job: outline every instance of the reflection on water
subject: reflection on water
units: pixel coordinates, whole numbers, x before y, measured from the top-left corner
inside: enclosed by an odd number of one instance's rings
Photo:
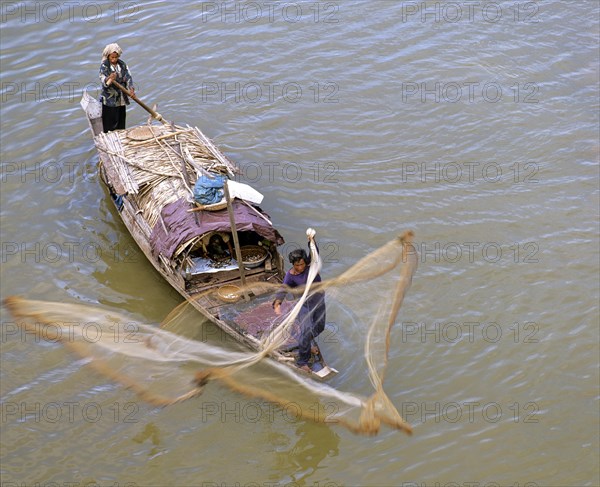
[[[165,452],[164,448],[161,448],[160,433],[159,429],[154,423],[147,423],[142,431],[132,438],[132,441],[141,445],[145,444],[149,449],[147,453],[149,460]]]
[[[299,422],[294,432],[295,441],[285,438],[287,447],[291,442],[291,447],[285,450],[281,448],[276,450],[276,465],[281,477],[273,480],[286,483],[293,482],[298,485],[311,485],[316,481],[322,480],[323,467],[319,465],[328,457],[337,457],[339,453],[339,445],[340,439],[329,426],[321,425],[314,427],[305,422]]]

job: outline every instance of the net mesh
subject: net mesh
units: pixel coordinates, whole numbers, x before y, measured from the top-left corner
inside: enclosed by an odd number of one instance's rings
[[[27,300],[19,297],[9,297],[4,302],[23,330],[43,340],[61,343],[75,354],[88,359],[87,363],[99,373],[130,388],[143,400],[157,406],[166,406],[198,396],[213,382],[218,382],[245,396],[259,398],[286,409],[292,408],[295,416],[318,423],[339,424],[356,433],[370,435],[377,434],[383,424],[410,434],[413,430],[402,418],[384,390],[384,382],[390,349],[390,336],[404,298],[416,269],[418,259],[412,243],[413,232],[406,232],[368,255],[336,278],[315,283],[314,279],[322,266],[315,244],[311,241],[311,260],[307,285],[303,290],[288,290],[296,299],[288,300],[282,315],[269,322],[258,320],[263,326],[257,335],[258,351],[254,353],[217,329],[213,323],[201,320],[198,312],[186,301],[173,310],[160,326],[145,324],[121,313],[84,305]],[[315,292],[326,292],[328,323],[336,324],[322,348],[326,348],[330,359],[341,372],[330,383],[319,382],[297,372],[293,367],[268,357],[288,347],[297,330],[299,313],[303,304]],[[261,283],[248,286],[242,293],[249,296],[261,294],[254,310],[267,309],[281,286]],[[336,364],[336,346],[356,352],[347,363]],[[229,306],[237,317],[252,313],[245,300]]]

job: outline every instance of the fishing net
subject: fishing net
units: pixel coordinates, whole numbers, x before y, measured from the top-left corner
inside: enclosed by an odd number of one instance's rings
[[[386,393],[383,386],[390,352],[391,334],[403,300],[417,266],[417,254],[412,244],[413,232],[406,232],[368,255],[337,277],[319,282],[313,282],[322,265],[314,241],[310,240],[311,260],[307,285],[304,289],[287,289],[288,295],[281,315],[273,315],[272,302],[282,286],[263,282],[249,284],[241,293],[248,298],[229,305],[222,319],[254,331],[255,352],[236,341],[205,319],[187,302],[174,309],[160,326],[145,324],[121,313],[84,305],[35,301],[10,296],[4,302],[24,331],[46,341],[59,342],[76,354],[87,359],[87,363],[101,374],[128,387],[151,405],[166,406],[198,396],[213,383],[218,383],[248,397],[260,398],[288,411],[292,410],[295,417],[320,423],[339,424],[356,433],[371,435],[379,433],[382,423],[410,434],[412,429],[402,418]],[[318,338],[320,348],[327,350],[330,364],[340,369],[340,373],[327,382],[321,382],[295,368],[292,360],[283,353],[293,347],[302,306],[314,292],[325,292],[328,324],[336,324]],[[345,359],[338,360],[336,349],[343,348]],[[349,360],[347,350],[353,351]]]

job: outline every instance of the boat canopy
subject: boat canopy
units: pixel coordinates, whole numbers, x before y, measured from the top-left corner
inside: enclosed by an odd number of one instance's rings
[[[199,211],[189,212],[190,204],[184,198],[169,204],[162,209],[160,221],[154,226],[150,240],[152,251],[156,258],[160,255],[171,260],[179,248],[189,242],[210,232],[232,232],[231,225],[227,209],[215,211]],[[273,227],[268,216],[260,208],[235,198],[232,203],[236,228],[238,232],[255,232],[260,236],[278,245],[282,245],[284,240],[277,230]]]

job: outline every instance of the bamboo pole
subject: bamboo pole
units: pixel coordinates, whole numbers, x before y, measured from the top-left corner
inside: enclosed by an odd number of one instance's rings
[[[240,248],[238,235],[235,220],[232,203],[230,197],[227,181],[225,179],[224,186],[224,190],[230,222],[233,237],[236,256],[240,273],[240,277],[244,299],[246,301],[250,300],[246,289],[245,275],[245,271],[244,266],[242,260],[241,248]]]
[[[114,80],[110,83],[114,85],[124,93],[130,97],[136,102],[145,110],[150,113],[152,117],[166,125],[169,123],[158,113],[150,108],[127,89]]]

